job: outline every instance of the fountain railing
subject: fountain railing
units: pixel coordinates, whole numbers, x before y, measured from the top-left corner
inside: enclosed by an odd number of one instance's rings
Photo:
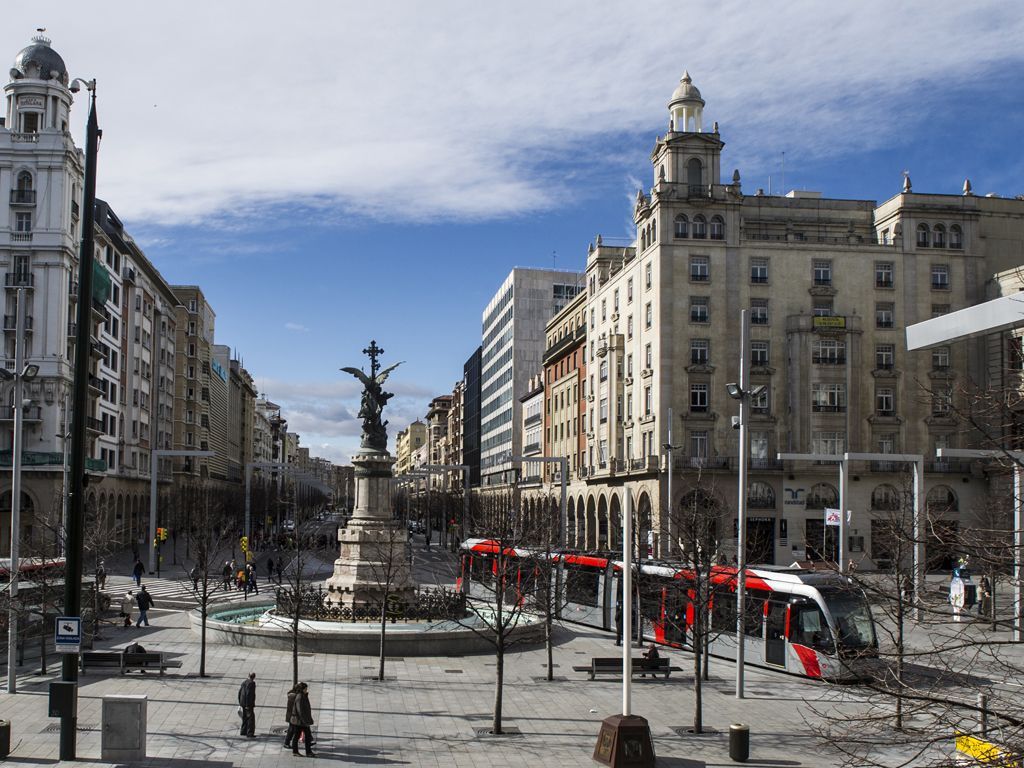
[[[387,601],[386,615],[390,622],[461,620],[467,616],[466,597],[462,592],[441,588],[422,588],[416,590],[409,599],[404,595],[390,595]],[[382,600],[338,603],[328,599],[331,594],[320,585],[316,587],[304,587],[297,595],[299,602],[299,618],[307,620],[343,622],[378,622],[381,616]],[[296,595],[292,590],[278,589],[275,614],[284,618],[295,617]]]

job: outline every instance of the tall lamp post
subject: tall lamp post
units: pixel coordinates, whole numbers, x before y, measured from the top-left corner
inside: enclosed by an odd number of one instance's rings
[[[667,555],[671,557],[675,548],[675,525],[673,519],[673,476],[674,472],[673,451],[681,447],[680,445],[675,445],[672,440],[673,412],[671,406],[668,410],[667,427],[667,441],[662,447],[667,451],[667,473],[668,477],[667,488],[667,508],[668,512],[666,526],[669,541]]]
[[[5,368],[0,368],[0,379],[14,382],[12,461],[12,490],[10,527],[11,535],[11,549],[9,577],[8,648],[8,670],[7,693],[16,693],[18,612],[17,603],[20,569],[20,521],[22,442],[24,408],[26,404],[24,397],[24,382],[35,378],[39,369],[35,364],[26,365],[24,359],[24,287],[17,287],[16,308],[15,369],[13,373]]]
[[[737,569],[736,686],[735,695],[738,700],[744,698],[745,605],[746,527],[748,457],[749,447],[747,435],[750,401],[765,390],[765,385],[759,385],[751,390],[749,382],[750,353],[749,332],[749,310],[743,309],[740,314],[740,354],[738,383],[728,383],[726,387],[728,395],[739,402],[739,416],[733,423],[739,429],[737,521]]]

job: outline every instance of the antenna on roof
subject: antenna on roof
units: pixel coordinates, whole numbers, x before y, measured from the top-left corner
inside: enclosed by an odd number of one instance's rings
[[[556,269],[557,251],[553,250],[552,253],[552,269],[554,270]]]
[[[782,151],[781,156],[781,194],[786,195],[785,176],[785,153],[786,152]]]

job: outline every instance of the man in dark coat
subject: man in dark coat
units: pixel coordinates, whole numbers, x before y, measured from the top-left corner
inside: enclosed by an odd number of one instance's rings
[[[255,714],[256,694],[255,673],[250,673],[247,679],[242,682],[238,694],[238,702],[242,712],[242,718],[240,735],[251,738],[255,737]]]
[[[305,756],[315,756],[312,748],[312,739],[311,726],[314,722],[308,695],[308,685],[303,682],[298,684],[290,723],[296,727],[291,744],[293,755],[299,755],[298,744],[300,735],[305,745]]]
[[[144,584],[136,596],[136,602],[139,609],[140,613],[135,625],[137,627],[144,625],[149,627],[148,614],[148,610],[154,606],[155,602],[152,597],[148,592]]]

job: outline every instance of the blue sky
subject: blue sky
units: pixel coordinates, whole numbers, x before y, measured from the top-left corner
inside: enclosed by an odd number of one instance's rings
[[[656,135],[667,128],[667,101],[685,67],[706,98],[705,122],[719,121],[724,141],[723,176],[739,167],[745,191],[780,186],[781,153],[786,152],[786,188],[818,189],[828,196],[883,200],[898,192],[907,169],[917,191],[957,193],[968,176],[976,193],[1024,194],[1024,109],[1019,75],[1024,58],[1024,5],[1000,2],[780,2],[518,3],[499,9],[472,0],[381,4],[184,0],[169,8],[134,2],[105,2],[101,14],[69,1],[38,7],[10,6],[1,37],[11,59],[41,25],[75,77],[97,77],[102,138],[98,188],[169,281],[201,285],[217,314],[216,341],[231,346],[313,453],[341,461],[358,444],[357,385],[337,369],[361,362],[360,351],[372,336],[387,350],[386,361],[407,361],[393,376],[392,432],[423,412],[430,397],[450,390],[479,339],[481,310],[512,266],[544,266],[583,269],[587,245],[595,235],[627,236],[636,188],[653,182],[648,157]],[[73,122],[76,138],[84,135],[81,105]]]

